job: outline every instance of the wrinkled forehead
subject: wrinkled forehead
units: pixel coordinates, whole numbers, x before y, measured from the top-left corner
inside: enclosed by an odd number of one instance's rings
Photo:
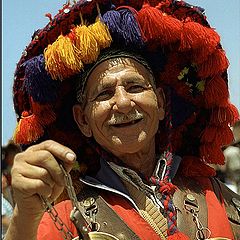
[[[122,71],[128,74],[130,78],[135,79],[136,82],[139,76],[145,81],[151,85],[155,90],[155,82],[153,74],[151,69],[145,59],[141,58],[125,56],[113,56],[98,62],[94,65],[81,82],[83,83],[79,89],[78,85],[77,92],[77,99],[79,103],[83,103],[86,99],[87,94],[95,89],[96,89],[97,85],[105,83],[106,84],[111,84],[111,80],[117,75],[121,74]]]
[[[86,91],[89,91],[94,85],[103,83],[103,81],[110,83],[112,78],[113,79],[117,77],[122,75],[120,74],[123,72],[129,76],[129,78],[134,78],[136,82],[139,76],[140,77],[144,78],[146,82],[149,82],[152,86],[153,82],[153,76],[149,69],[148,70],[145,66],[133,59],[125,57],[116,57],[102,62],[93,69],[87,80],[86,87]]]
[[[81,103],[84,99],[85,95],[85,91],[86,85],[91,85],[87,82],[92,79],[94,74],[94,79],[99,79],[97,78],[102,77],[108,73],[115,68],[118,68],[126,66],[130,66],[140,73],[150,77],[151,84],[154,86],[154,80],[152,70],[148,62],[142,56],[137,53],[123,50],[116,49],[112,49],[104,52],[99,56],[98,60],[81,74],[76,88],[77,92],[77,101]]]

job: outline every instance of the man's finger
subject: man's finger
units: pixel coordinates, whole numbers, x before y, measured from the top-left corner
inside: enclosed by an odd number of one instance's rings
[[[38,144],[30,147],[25,151],[33,151],[46,150],[50,152],[52,154],[58,159],[62,160],[64,165],[68,165],[68,168],[75,162],[76,158],[76,154],[69,148],[52,140],[48,140]],[[70,170],[68,169],[67,169],[65,170]]]

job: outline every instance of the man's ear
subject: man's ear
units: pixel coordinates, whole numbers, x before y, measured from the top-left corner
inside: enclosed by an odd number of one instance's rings
[[[159,120],[163,120],[165,115],[165,95],[162,89],[163,88],[157,88],[156,90],[156,94],[158,103],[159,111]]]
[[[92,132],[88,121],[87,120],[86,116],[83,110],[81,105],[79,104],[77,104],[73,106],[73,113],[74,119],[82,133],[87,137],[91,137],[92,136]]]

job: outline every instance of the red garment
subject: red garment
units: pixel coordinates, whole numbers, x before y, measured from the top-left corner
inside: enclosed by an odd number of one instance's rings
[[[233,233],[227,216],[223,198],[221,194],[221,202],[218,200],[213,190],[213,187],[209,178],[197,178],[204,190],[206,195],[206,199],[208,211],[208,227],[211,231],[211,237],[223,237],[231,239],[234,239]]]
[[[104,199],[110,204],[112,208],[120,217],[135,233],[141,240],[160,240],[160,236],[158,236],[154,230],[151,227],[139,214],[131,205],[128,201],[118,196],[117,197],[111,194],[111,193],[109,194],[104,194]]]
[[[211,182],[208,178],[198,178],[198,180],[201,184],[205,190],[206,198],[208,209],[208,227],[211,231],[211,237],[223,237],[231,239],[234,239],[230,224],[228,220],[226,212],[223,201],[220,203],[217,198],[214,192],[212,187]],[[160,238],[154,231],[146,221],[139,215],[129,202],[121,197],[109,193],[104,195],[105,200],[109,203],[112,208],[135,233],[140,239],[145,240],[160,240]],[[60,232],[56,228],[52,220],[49,215],[45,213],[41,222],[39,226],[37,240],[47,240],[52,239],[57,240],[61,240],[63,239]],[[56,205],[55,207],[60,217],[64,223],[68,226],[70,230],[74,235],[74,237],[78,236],[77,231],[74,225],[71,221],[69,217],[72,209],[72,205],[70,201],[64,201]]]
[[[62,233],[58,231],[53,221],[48,213],[45,213],[41,221],[38,229],[37,240],[63,240]],[[58,214],[61,219],[67,226],[72,233],[73,233],[74,237],[77,237],[78,235],[77,231],[74,225],[71,221],[69,216],[72,209],[72,204],[70,200],[69,200],[58,203],[59,204],[55,205],[55,209],[57,210]]]

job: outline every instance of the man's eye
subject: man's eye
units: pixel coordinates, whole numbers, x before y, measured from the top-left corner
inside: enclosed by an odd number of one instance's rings
[[[113,96],[113,92],[110,90],[105,90],[101,92],[97,95],[97,96],[95,100],[100,101],[107,100]]]
[[[144,91],[145,89],[143,86],[139,85],[132,85],[134,86],[130,86],[128,89],[128,92],[131,93],[138,93]]]

